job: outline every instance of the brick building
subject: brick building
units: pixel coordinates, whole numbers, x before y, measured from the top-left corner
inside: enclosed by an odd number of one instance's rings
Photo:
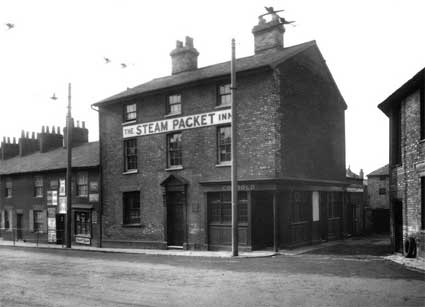
[[[41,133],[29,135],[23,132],[18,141],[5,138],[1,144],[0,175],[0,235],[5,240],[18,240],[56,243],[60,244],[64,243],[64,238],[66,206],[66,183],[67,151],[64,145],[64,138],[59,129],[54,127],[49,132],[49,127],[43,127]],[[83,121],[82,127],[73,127],[72,152],[72,238],[74,244],[86,244],[100,246],[99,195],[100,191],[99,182],[99,142],[88,143],[88,131],[85,127]]]
[[[177,41],[176,48],[171,52],[172,74],[145,83],[94,104],[99,110],[100,149],[102,169],[103,225],[102,246],[123,246],[165,248],[175,247],[193,249],[228,249],[231,243],[230,164],[230,62],[225,62],[201,68],[197,67],[198,52],[189,36],[184,43]],[[263,19],[253,29],[255,54],[236,60],[237,80],[237,138],[239,205],[239,242],[242,249],[259,249],[273,244],[273,218],[279,223],[278,234],[280,246],[294,246],[343,237],[345,226],[347,182],[345,176],[345,131],[344,114],[346,105],[317,46],[313,41],[289,47],[283,45],[284,26],[274,17],[270,22]],[[278,206],[278,216],[273,216],[273,203]]]
[[[375,170],[367,175],[368,179],[368,202],[369,227],[370,231],[377,233],[388,233],[390,230],[390,213],[389,206],[390,202],[389,175],[389,167],[390,166],[386,165],[376,170]]]
[[[345,236],[357,235],[364,234],[366,225],[365,216],[365,212],[367,201],[367,186],[365,183],[363,170],[361,168],[359,174],[354,173],[349,166],[346,172],[346,180],[348,185],[345,189],[346,193],[345,200],[344,233]]]
[[[423,69],[405,83],[378,106],[390,119],[390,158],[389,165],[390,187],[391,234],[393,247],[396,251],[400,251],[407,241],[411,247],[414,239],[416,243],[418,256],[425,257],[425,148],[425,105],[424,101],[425,69]]]

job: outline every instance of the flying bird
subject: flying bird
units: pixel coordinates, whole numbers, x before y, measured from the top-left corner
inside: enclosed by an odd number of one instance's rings
[[[267,7],[265,6],[266,11],[271,14],[274,13],[274,8],[272,7]]]
[[[122,68],[127,68],[127,64],[123,63],[120,64]]]
[[[57,98],[54,92],[51,98],[50,96],[50,99],[55,100],[57,100]]]
[[[287,21],[285,18],[279,17],[279,21],[283,24],[291,24],[295,22],[296,21]]]
[[[111,62],[111,60],[109,58],[105,57],[104,56],[105,64],[107,64]]]
[[[15,27],[15,25],[11,23],[7,23],[5,24],[8,28],[8,30],[9,30]]]

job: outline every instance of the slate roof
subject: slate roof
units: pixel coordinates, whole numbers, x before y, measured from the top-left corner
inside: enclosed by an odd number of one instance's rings
[[[389,176],[389,166],[388,164],[374,171],[367,175],[368,177],[375,176]]]
[[[6,175],[23,173],[36,172],[49,171],[53,170],[66,169],[67,165],[67,152],[66,148],[59,148],[44,153],[36,152],[32,154],[21,157],[17,156],[6,160],[0,160],[0,175]],[[92,142],[90,143],[86,143],[73,148],[72,153],[72,166],[77,168],[99,166],[99,142]]]
[[[196,70],[184,72],[164,77],[154,79],[130,89],[93,104],[97,106],[109,104],[117,101],[121,99],[128,98],[150,92],[201,80],[230,74],[230,61],[200,68]],[[237,72],[246,71],[268,66],[272,68],[301,52],[309,48],[317,45],[315,41],[311,41],[305,43],[285,48],[275,52],[262,53],[247,57],[237,59],[235,64]]]
[[[425,68],[420,71],[413,77],[405,83],[398,89],[394,92],[386,99],[377,106],[388,116],[390,115],[390,111],[393,106],[400,104],[403,99],[419,88],[424,86],[425,74]]]

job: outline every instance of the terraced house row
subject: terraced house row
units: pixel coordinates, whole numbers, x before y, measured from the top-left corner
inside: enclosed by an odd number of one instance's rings
[[[73,233],[76,244],[100,244],[105,247],[176,248],[210,250],[231,248],[231,195],[230,191],[231,133],[232,116],[229,62],[198,68],[197,62],[199,54],[191,37],[186,37],[185,42],[177,41],[175,49],[171,51],[171,75],[155,79],[93,104],[99,111],[99,143],[89,143],[75,147],[73,151],[87,149],[99,159],[75,161],[75,188]],[[272,245],[274,235],[278,236],[279,246],[290,247],[320,242],[362,232],[363,180],[346,179],[345,160],[345,126],[344,113],[347,106],[315,41],[288,47],[284,45],[284,25],[274,17],[269,22],[261,18],[253,30],[255,55],[236,59],[237,81],[236,100],[238,175],[238,228],[240,248],[248,250],[265,248]],[[35,207],[39,198],[33,195],[20,203],[6,192],[11,183],[17,190],[19,176],[3,171],[3,165],[17,164],[12,159],[26,159],[22,157],[1,160],[3,237],[8,236],[8,229],[17,226],[17,216],[20,204],[48,210],[51,206],[46,193],[46,207]],[[27,169],[33,179],[28,182],[27,188],[39,186],[40,169]],[[29,219],[37,222],[43,220],[22,210],[24,224]],[[43,176],[44,193],[52,191],[51,179]],[[82,182],[87,186],[84,198],[78,194]],[[79,233],[81,226],[91,231],[84,237]],[[57,194],[59,199],[62,174],[58,171],[59,189]],[[88,174],[84,180],[79,178],[81,172]],[[273,223],[278,223],[277,234],[274,233]],[[275,215],[273,210],[274,204],[278,209]],[[76,215],[84,211],[88,216]]]

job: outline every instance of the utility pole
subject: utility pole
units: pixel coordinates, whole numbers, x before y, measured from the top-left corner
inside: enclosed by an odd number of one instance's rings
[[[66,124],[67,134],[66,136],[67,140],[66,144],[67,150],[67,159],[66,182],[66,190],[67,202],[66,223],[66,247],[71,249],[71,238],[72,238],[71,234],[72,212],[72,177],[71,173],[72,169],[72,135],[73,121],[71,115],[71,82],[68,85],[68,110],[66,120]]]
[[[237,125],[237,119],[236,94],[236,79],[235,56],[235,39],[232,39],[231,71],[231,108],[232,112],[231,133],[231,178],[232,220],[232,256],[238,256],[238,195],[237,172],[237,150],[236,146],[237,142],[237,135],[236,131]]]

